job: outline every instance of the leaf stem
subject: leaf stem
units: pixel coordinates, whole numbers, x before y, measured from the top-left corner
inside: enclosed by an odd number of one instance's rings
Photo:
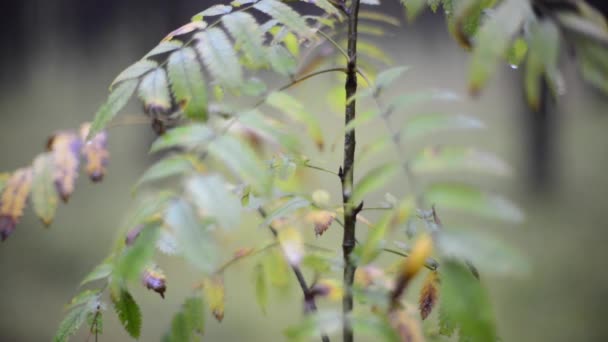
[[[304,296],[305,303],[306,313],[315,312],[317,311],[317,308],[315,298],[311,291],[301,270],[298,265],[290,265],[292,270],[296,277]],[[275,239],[278,239],[278,233],[276,229],[270,223],[268,227]],[[266,219],[268,215],[265,210],[261,206],[257,209],[259,213],[262,218]],[[328,336],[324,333],[321,333],[321,340],[324,342],[329,342],[330,340]]]
[[[345,131],[344,142],[344,161],[339,173],[341,179],[344,215],[344,230],[342,243],[344,266],[343,284],[345,289],[342,302],[343,312],[342,320],[343,328],[343,341],[352,342],[354,338],[353,330],[348,318],[353,309],[353,297],[352,288],[356,266],[351,258],[351,254],[356,244],[356,217],[362,206],[351,203],[351,198],[353,187],[353,177],[354,173],[356,140],[355,129]],[[348,13],[348,21],[347,72],[345,84],[346,97],[347,103],[345,107],[345,127],[356,118],[356,100],[349,101],[357,92],[357,63],[358,19],[360,0],[352,0]]]

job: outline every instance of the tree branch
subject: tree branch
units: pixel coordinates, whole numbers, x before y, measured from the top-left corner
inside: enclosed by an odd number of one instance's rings
[[[304,296],[305,304],[305,313],[316,312],[317,308],[314,295],[312,293],[308,285],[300,268],[296,265],[290,265],[291,268],[296,277]],[[278,233],[276,229],[269,223],[268,227],[271,232],[276,239],[278,239]],[[266,219],[268,215],[263,208],[259,207],[258,211],[262,218]],[[328,336],[324,332],[321,335],[321,340],[324,342],[329,342],[330,340]]]
[[[343,279],[344,285],[343,308],[343,341],[352,342],[354,337],[353,330],[348,318],[353,308],[353,299],[352,288],[356,267],[350,256],[356,244],[356,217],[361,207],[350,202],[353,188],[353,182],[356,140],[355,129],[345,131],[343,164],[339,173],[341,179],[344,215],[344,231],[342,244],[344,263],[344,275]],[[345,86],[347,103],[345,109],[345,128],[356,116],[356,100],[349,101],[357,92],[357,37],[359,6],[361,0],[351,0],[351,4],[348,14],[348,43],[347,52],[348,56],[347,71]]]

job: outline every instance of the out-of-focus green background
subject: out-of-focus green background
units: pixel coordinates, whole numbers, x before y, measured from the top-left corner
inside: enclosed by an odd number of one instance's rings
[[[413,67],[392,94],[434,88],[449,89],[465,97],[465,103],[419,107],[420,111],[449,110],[476,115],[488,124],[489,130],[478,135],[454,136],[456,142],[481,146],[503,156],[514,165],[513,179],[483,179],[484,184],[511,197],[524,208],[527,218],[522,226],[512,226],[483,221],[478,226],[519,248],[526,254],[532,267],[528,275],[508,277],[484,277],[492,296],[503,341],[600,341],[608,338],[608,328],[604,322],[608,283],[604,270],[608,234],[605,221],[608,184],[605,169],[608,164],[608,101],[581,83],[572,63],[565,63],[564,73],[567,80],[567,92],[559,98],[553,145],[557,155],[551,168],[555,178],[552,189],[543,193],[533,192],[526,179],[528,144],[525,130],[530,115],[521,103],[520,74],[504,66],[478,99],[468,98],[466,94],[467,55],[449,36],[442,20],[428,15],[381,41],[397,63]],[[46,138],[55,130],[78,127],[81,122],[89,120],[106,95],[107,86],[120,70],[144,54],[165,31],[154,22],[166,22],[160,13],[120,17],[96,29],[95,41],[78,39],[64,34],[65,30],[77,30],[87,21],[76,12],[66,16],[44,1],[30,7],[25,27],[16,28],[27,39],[25,52],[19,60],[10,58],[11,46],[3,46],[4,64],[0,86],[1,125],[0,130],[0,170],[9,171],[30,163],[33,157],[44,149]],[[0,246],[0,341],[49,341],[63,315],[63,305],[78,291],[77,285],[84,275],[105,256],[132,201],[131,186],[154,158],[146,153],[154,134],[148,126],[128,126],[111,129],[111,163],[108,175],[102,185],[93,185],[82,175],[69,205],[61,205],[51,229],[42,228],[29,209],[13,235]],[[206,340],[283,340],[282,330],[300,317],[301,307],[295,285],[290,293],[273,297],[267,315],[263,315],[255,304],[249,264],[243,263],[226,274],[227,293],[226,316],[221,325],[208,319]],[[142,307],[144,318],[142,341],[156,341],[169,326],[171,317],[197,277],[193,270],[180,261],[160,258],[169,279],[167,297],[162,301],[156,294],[134,286],[134,295]],[[341,117],[325,109],[321,101],[334,80],[328,77],[301,86],[295,91],[299,96],[316,99],[305,103],[323,118],[327,140],[333,140],[340,132]],[[129,341],[128,336],[119,326],[109,306],[102,341]],[[191,14],[208,6],[206,1],[186,2],[171,15],[186,23]],[[320,165],[337,170],[341,156],[338,150],[310,156]],[[310,174],[311,189],[326,185],[338,199],[338,187],[321,174]],[[253,223],[242,226],[242,240],[258,237],[260,242],[268,236]],[[359,147],[384,130],[381,125],[373,125],[359,134]],[[339,232],[335,229],[318,240],[327,246],[339,244]],[[405,194],[408,186],[398,177],[391,189],[396,194]],[[125,115],[136,115],[141,109],[134,105],[125,110]],[[86,333],[82,332],[74,340],[86,340]]]

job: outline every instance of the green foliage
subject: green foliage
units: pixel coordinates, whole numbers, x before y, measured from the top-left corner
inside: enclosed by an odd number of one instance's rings
[[[495,341],[497,338],[495,324],[493,320],[493,315],[488,296],[485,290],[480,283],[471,273],[466,267],[459,263],[451,261],[447,261],[442,264],[441,293],[441,305],[444,311],[442,329],[447,333],[452,333],[454,326],[459,328],[459,332],[461,339],[475,342],[478,341]]]
[[[0,177],[0,234],[4,240],[14,229],[29,198],[45,225],[52,221],[60,198],[66,201],[72,193],[82,158],[91,179],[98,182],[105,173],[108,156],[105,128],[136,93],[159,136],[150,148],[151,153],[165,152],[138,180],[135,191],[169,178],[180,178],[179,186],[138,198],[109,257],[86,276],[81,285],[104,280],[100,290],[85,290],[73,299],[54,340],[66,341],[85,321],[95,336],[103,331],[101,296],[107,287],[119,320],[132,338],[140,337],[142,322],[140,309],[126,286],[139,277],[145,287],[164,295],[166,276],[154,262],[155,250],[182,257],[195,268],[201,278],[196,295],[187,297],[174,317],[164,341],[191,341],[205,332],[204,304],[220,322],[226,305],[225,273],[236,262],[260,254],[253,269],[254,297],[265,314],[271,290],[285,291],[296,280],[302,291],[306,317],[285,332],[289,339],[300,340],[337,331],[347,321],[347,329],[392,341],[423,341],[420,318],[407,311],[402,295],[423,266],[433,270],[421,292],[419,306],[421,319],[427,318],[440,297],[439,327],[442,334],[453,335],[457,330],[464,341],[493,341],[498,338],[489,299],[477,276],[514,274],[527,271],[526,261],[514,249],[485,234],[443,226],[441,215],[447,209],[517,223],[524,217],[512,202],[473,183],[449,182],[451,175],[473,172],[486,176],[506,176],[510,166],[493,154],[474,146],[428,144],[423,139],[483,129],[484,125],[476,117],[440,112],[415,112],[414,105],[430,101],[456,101],[459,97],[446,90],[418,90],[385,100],[384,95],[409,68],[398,66],[376,73],[378,65],[392,65],[392,58],[375,40],[401,21],[397,18],[363,8],[351,13],[350,4],[331,0],[308,1],[320,15],[302,15],[292,7],[292,1],[266,0],[237,0],[227,4],[217,4],[195,15],[190,22],[168,34],[157,46],[114,78],[108,98],[98,111],[92,124],[83,126],[80,132],[59,132],[50,140],[49,151],[36,158],[31,166]],[[573,40],[583,77],[608,93],[607,24],[593,9],[578,1],[569,14],[520,0],[401,0],[411,21],[428,6],[434,12],[443,7],[451,34],[472,53],[469,74],[470,92],[479,93],[504,60],[514,66],[525,65],[525,88],[530,106],[538,109],[543,81],[557,94],[563,85],[559,70],[560,48]],[[349,81],[358,77],[360,88],[347,100],[343,88],[331,91],[332,103],[353,110],[353,101],[373,103],[374,107],[347,119],[344,129],[344,161],[339,172],[323,169],[303,155],[308,141],[322,151],[327,143],[324,134],[325,116],[309,111],[309,99],[296,98],[288,89],[315,76],[330,72],[347,73]],[[242,222],[251,220],[255,210],[261,215],[259,226],[276,240],[263,249],[245,247],[221,265],[223,235],[238,234]],[[398,162],[366,166],[367,173],[350,173],[364,163],[355,150],[351,133],[374,121],[382,121],[388,129],[363,147],[368,156],[395,147]],[[342,187],[341,203],[332,203],[328,191],[301,186],[304,168],[338,176]],[[307,229],[319,236],[333,224],[344,227],[344,260],[335,260],[334,251],[307,244]],[[401,168],[410,190],[399,198],[387,194],[385,203],[368,203],[373,193],[384,191]],[[327,303],[328,310],[317,311],[316,302],[325,299],[351,301],[354,292],[358,304],[373,307],[373,313],[345,307],[345,315]],[[277,87],[251,74],[265,69],[289,78],[289,82]],[[387,271],[376,265],[378,257],[386,251],[406,259]],[[409,241],[392,250],[387,243],[407,227]],[[357,45],[357,60],[344,61],[348,43]],[[367,214],[366,209],[384,210],[379,219]],[[372,229],[366,234],[354,234],[354,230],[365,225]],[[330,45],[339,52],[329,56],[321,50]],[[310,284],[301,267],[313,273],[314,281]],[[330,62],[341,66],[322,70],[318,66]],[[359,26],[359,38],[344,33]],[[419,186],[417,177],[428,177],[424,187]],[[380,1],[366,0],[363,5],[378,6]],[[304,126],[302,134],[290,126]],[[345,284],[333,281],[344,276]],[[409,148],[423,142],[419,150]]]
[[[203,335],[205,330],[204,307],[203,299],[199,296],[193,296],[186,299],[182,305],[181,310],[175,314],[172,320],[171,329],[168,334],[164,336],[163,341],[191,341],[198,335]]]
[[[59,201],[59,197],[56,191],[53,177],[54,165],[52,155],[48,154],[42,154],[36,158],[33,164],[33,179],[31,193],[32,204],[35,212],[41,219],[44,224],[48,226],[52,223]]]
[[[141,311],[131,294],[125,289],[121,289],[119,295],[116,297],[112,296],[112,301],[116,312],[121,323],[130,336],[137,339],[141,333],[142,320]]]

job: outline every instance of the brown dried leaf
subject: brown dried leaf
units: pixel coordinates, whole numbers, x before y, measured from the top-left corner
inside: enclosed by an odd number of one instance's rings
[[[343,289],[342,284],[338,281],[334,279],[322,279],[317,282],[311,289],[311,293],[316,296],[325,297],[333,301],[337,301],[341,300],[344,292]]]
[[[54,177],[55,185],[60,196],[64,202],[67,202],[75,187],[75,183],[78,177],[80,161],[80,155],[83,143],[78,134],[71,132],[60,132],[51,137],[48,145],[52,152],[55,166]]]
[[[164,274],[160,268],[156,267],[149,267],[144,270],[142,277],[142,283],[147,289],[152,290],[156,292],[164,299],[164,294],[166,290],[166,278]]]
[[[98,182],[102,180],[105,175],[109,158],[109,152],[107,146],[108,136],[106,131],[102,131],[83,145],[82,150],[82,154],[86,163],[86,171],[90,179],[94,182]],[[80,136],[83,142],[85,141],[90,129],[91,125],[90,123],[84,123],[80,129]]]
[[[31,168],[24,168],[16,170],[8,181],[0,198],[0,237],[3,242],[12,233],[23,214],[27,199],[29,195],[32,183],[33,173]]]
[[[389,315],[389,320],[391,325],[396,331],[398,334],[400,342],[425,342],[419,322],[411,317],[406,311],[402,309],[392,311]]]
[[[220,322],[222,321],[224,316],[225,296],[225,292],[224,281],[221,275],[214,275],[204,279],[202,285],[205,298],[215,318]]]
[[[421,290],[419,301],[419,309],[422,319],[425,320],[429,316],[432,311],[438,300],[438,294],[439,280],[438,275],[436,271],[431,271],[428,275],[424,282],[423,286]]]
[[[324,232],[328,230],[336,216],[336,213],[324,210],[316,210],[309,212],[306,218],[310,222],[314,224],[316,236],[321,236]]]

